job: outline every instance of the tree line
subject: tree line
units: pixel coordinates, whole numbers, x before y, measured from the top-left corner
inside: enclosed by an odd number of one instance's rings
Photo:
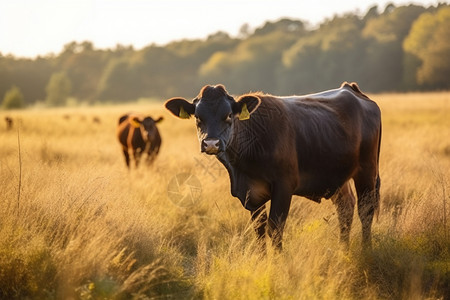
[[[343,81],[357,81],[365,92],[394,92],[450,89],[450,8],[449,4],[442,3],[436,6],[425,7],[416,5],[401,6],[387,5],[383,10],[374,5],[362,16],[352,13],[336,16],[313,28],[301,20],[283,19],[273,22],[268,22],[252,31],[246,23],[242,26],[238,37],[230,37],[227,33],[217,32],[204,39],[175,41],[162,46],[152,44],[140,50],[118,45],[113,49],[96,49],[92,42],[73,42],[66,45],[61,53],[33,59],[21,59],[11,56],[0,55],[0,97],[4,97],[4,106],[8,94],[22,99],[22,105],[30,105],[40,101],[52,105],[64,105],[68,97],[87,102],[120,102],[134,100],[142,97],[165,98],[176,96],[193,97],[204,84],[223,83],[232,94],[259,91],[283,95],[308,93],[336,87]]]

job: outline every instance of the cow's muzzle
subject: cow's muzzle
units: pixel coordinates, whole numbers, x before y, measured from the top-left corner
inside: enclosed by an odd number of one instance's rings
[[[216,138],[207,138],[203,140],[201,144],[201,152],[205,152],[206,154],[213,155],[217,154],[221,151],[220,146],[220,140]]]

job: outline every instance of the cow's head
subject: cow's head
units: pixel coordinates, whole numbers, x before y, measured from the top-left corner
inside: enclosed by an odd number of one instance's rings
[[[141,126],[142,126],[146,134],[147,135],[143,138],[150,140],[149,141],[155,140],[154,139],[156,135],[157,131],[156,123],[162,122],[163,118],[164,117],[159,117],[159,118],[155,120],[151,117],[147,116],[142,119],[138,117],[132,117],[130,121],[131,125],[137,128]]]
[[[194,99],[192,103],[182,98],[173,98],[168,100],[165,104],[166,108],[176,116],[183,119],[188,119],[191,115],[195,115],[198,136],[201,147],[201,151],[211,155],[215,155],[225,150],[227,144],[230,138],[234,122],[243,121],[250,118],[250,115],[257,109],[261,102],[260,98],[251,95],[243,96],[236,101],[227,92],[223,85],[210,86],[208,85],[203,87],[198,96]]]

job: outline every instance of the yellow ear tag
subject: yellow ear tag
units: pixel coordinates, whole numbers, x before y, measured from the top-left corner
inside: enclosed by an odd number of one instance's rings
[[[183,119],[189,119],[190,117],[190,115],[186,112],[182,106],[180,106],[180,108],[179,117]]]
[[[247,105],[244,103],[242,107],[241,112],[239,116],[239,120],[246,120],[250,118],[250,114],[247,108]]]
[[[140,127],[140,123],[133,119],[132,120],[131,118],[130,123],[133,127],[138,128]]]

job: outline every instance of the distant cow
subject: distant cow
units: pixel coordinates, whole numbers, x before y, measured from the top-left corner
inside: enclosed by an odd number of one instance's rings
[[[165,104],[166,108],[176,116],[184,119],[195,116],[201,151],[211,155],[215,155],[228,171],[231,183],[231,194],[239,199],[244,207],[250,211],[259,239],[266,235],[266,222],[273,245],[281,249],[283,231],[290,206],[292,195],[302,196],[317,202],[324,198],[332,198],[337,210],[340,227],[340,240],[348,247],[355,202],[355,198],[350,187],[349,179],[354,179],[358,201],[358,211],[362,226],[362,240],[364,248],[371,247],[371,229],[374,213],[379,209],[379,198],[380,180],[378,167],[381,136],[381,114],[378,105],[361,92],[357,84],[344,82],[340,88],[304,96],[280,97],[258,93],[242,95],[237,101],[229,95],[223,85],[205,86],[191,103],[182,98],[171,98]],[[264,204],[270,200],[271,204],[268,220]]]
[[[131,151],[135,160],[136,167],[138,166],[142,153],[148,154],[146,160],[149,165],[153,162],[159,152],[161,144],[161,137],[155,124],[162,121],[163,117],[158,118],[157,120],[153,120],[150,116],[145,116],[138,114],[127,114],[120,117],[117,132],[118,138],[123,150],[127,167],[130,167],[130,158],[129,151]]]
[[[101,123],[101,119],[97,116],[94,116],[92,120],[94,122],[92,123],[100,124]]]
[[[5,119],[6,124],[6,128],[7,130],[11,130],[13,126],[13,119],[10,117],[6,116]]]

